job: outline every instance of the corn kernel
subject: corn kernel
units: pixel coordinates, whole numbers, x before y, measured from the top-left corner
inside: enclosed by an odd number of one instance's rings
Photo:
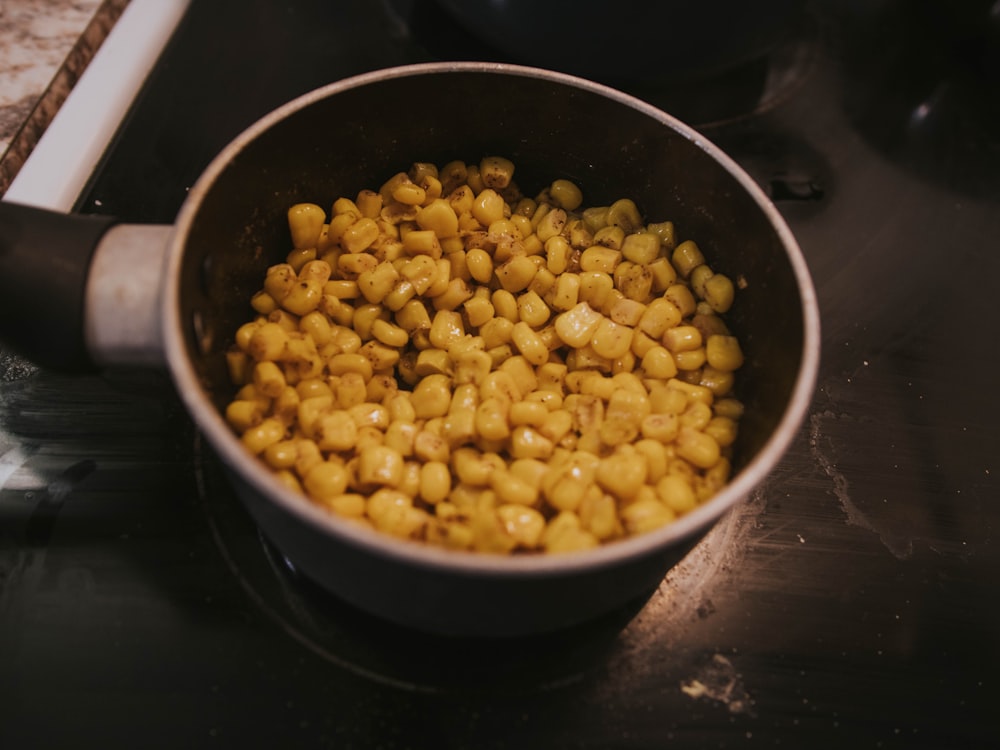
[[[555,446],[552,441],[537,430],[527,425],[519,425],[512,430],[510,436],[510,454],[516,459],[530,458],[537,459],[545,459],[552,455]]]
[[[414,536],[427,522],[427,514],[412,506],[412,499],[403,493],[387,488],[376,491],[368,500],[366,506],[366,511],[376,528],[385,533],[404,538]]]
[[[452,359],[445,350],[434,348],[430,348],[419,351],[414,366],[414,373],[421,378],[431,375],[436,374],[444,375],[450,378],[454,371],[454,363]]]
[[[507,158],[496,156],[482,158],[479,165],[479,173],[484,185],[497,190],[502,190],[510,185],[514,172],[514,164]]]
[[[510,342],[515,322],[503,317],[494,317],[480,327],[479,334],[483,341],[486,349],[490,350]]]
[[[349,253],[355,254],[361,252],[371,246],[379,236],[379,228],[375,221],[369,218],[361,218],[345,230],[340,239],[340,246]]]
[[[452,484],[450,470],[447,464],[439,461],[430,461],[420,465],[419,490],[419,495],[425,502],[434,505],[444,501],[450,493]]]
[[[403,252],[409,256],[425,256],[435,260],[442,257],[443,252],[438,235],[432,230],[410,230],[403,233],[401,243]]]
[[[676,376],[678,371],[678,367],[671,354],[664,346],[652,346],[641,359],[641,367],[646,376],[660,380],[667,380]]]
[[[286,383],[284,373],[274,361],[266,360],[254,365],[252,373],[253,382],[259,393],[272,398],[277,396],[284,390]]]
[[[549,414],[548,408],[539,402],[524,400],[511,405],[509,413],[510,421],[512,425],[518,425],[525,424],[539,427],[544,424]]]
[[[674,510],[663,503],[652,499],[647,499],[630,504],[621,510],[623,524],[631,535],[647,533],[663,526],[674,520],[676,516]]]
[[[732,336],[722,335],[710,335],[706,342],[706,358],[709,365],[718,370],[725,372],[729,372],[739,369],[742,365],[744,360],[738,339]]]
[[[320,206],[310,203],[298,203],[289,208],[287,215],[293,248],[312,248],[316,246],[319,235],[326,218],[325,212]]]
[[[608,312],[608,316],[616,323],[634,328],[645,313],[647,306],[641,302],[626,297],[622,297],[614,301],[610,306]]]
[[[591,272],[599,272],[611,275],[622,259],[622,253],[618,250],[600,245],[595,245],[581,252],[579,263],[582,271]]]
[[[458,352],[450,356],[453,362],[453,381],[456,385],[469,384],[479,384],[490,372],[492,365],[492,360],[489,354],[484,351],[475,349]]]
[[[620,251],[624,243],[625,233],[621,227],[617,226],[609,225],[597,231],[593,236],[594,244],[615,250]]]
[[[337,258],[336,265],[338,272],[346,279],[355,281],[361,273],[372,270],[378,265],[379,261],[372,254],[359,251],[355,253],[345,253]]]
[[[735,292],[733,282],[726,276],[722,274],[716,274],[704,283],[704,296],[706,301],[715,312],[720,313],[727,312],[731,307],[735,296]]]
[[[239,433],[244,432],[261,421],[265,412],[265,407],[255,401],[237,399],[230,402],[227,406],[225,414],[227,421],[233,429]]]
[[[705,257],[696,243],[691,240],[687,240],[677,245],[673,251],[671,257],[672,263],[676,270],[685,278],[689,277],[692,271],[699,266],[705,264]]]
[[[544,242],[544,250],[546,257],[546,268],[552,273],[558,275],[562,274],[567,270],[572,253],[572,248],[565,238],[559,235],[554,235]]]
[[[447,413],[451,398],[450,385],[450,379],[442,374],[423,377],[414,390],[412,400],[415,417],[419,419],[426,419],[441,416]]]
[[[390,447],[382,445],[370,447],[358,453],[358,481],[365,485],[380,485],[396,487],[402,482],[404,471],[404,463],[402,455]]]
[[[535,233],[540,241],[544,244],[548,240],[553,237],[560,235],[565,227],[568,218],[566,211],[561,208],[553,208],[545,213],[541,218],[535,227]]]
[[[520,292],[528,288],[537,272],[538,268],[528,255],[515,255],[495,269],[495,276],[505,291],[512,293]]]
[[[637,453],[630,455],[618,453],[600,460],[596,473],[596,481],[605,491],[625,500],[632,498],[646,482],[648,470],[645,458],[642,454]]]
[[[582,192],[576,184],[566,179],[557,179],[551,183],[548,190],[551,200],[557,205],[567,211],[574,211],[581,205],[583,198]]]
[[[615,359],[624,355],[629,349],[631,345],[633,332],[631,328],[619,324],[608,318],[602,318],[593,333],[590,343],[596,354],[607,359]]]
[[[356,493],[343,493],[343,494],[318,498],[314,498],[320,505],[336,515],[352,519],[359,520],[364,516],[366,501],[364,496]]]
[[[290,288],[288,292],[280,301],[280,306],[285,310],[295,315],[302,316],[318,308],[323,295],[323,283],[313,279],[299,280]]]
[[[504,218],[505,202],[502,196],[490,187],[478,192],[472,204],[471,211],[472,215],[482,226],[487,227],[494,222]]]
[[[649,298],[652,290],[653,276],[651,272],[646,266],[628,261],[624,261],[617,266],[614,271],[614,277],[615,287],[627,298],[632,300],[643,301]]]
[[[333,279],[324,284],[323,291],[325,295],[331,295],[340,300],[347,300],[357,298],[360,294],[356,281],[344,279]]]
[[[495,494],[499,502],[527,506],[533,505],[537,502],[539,495],[539,488],[533,484],[521,478],[507,470],[502,469],[491,472],[489,479],[489,485]]]
[[[660,255],[661,247],[660,239],[657,235],[645,232],[630,234],[625,238],[622,247],[622,255],[627,260],[639,264],[647,264],[652,262]]]
[[[703,264],[694,268],[690,273],[688,277],[688,281],[696,296],[701,299],[704,299],[706,294],[706,282],[715,274],[708,265]]]
[[[684,477],[673,474],[669,474],[661,479],[656,486],[656,492],[661,502],[675,513],[679,515],[693,510],[697,505],[697,500],[691,485]]]
[[[614,283],[612,277],[606,273],[599,271],[584,271],[579,274],[580,282],[579,298],[581,302],[586,302],[596,310],[601,310],[608,299],[614,287]]]
[[[606,216],[606,221],[609,226],[617,227],[627,234],[634,232],[642,227],[642,220],[641,215],[635,203],[630,199],[625,198],[614,202],[608,209]]]
[[[699,468],[707,469],[714,465],[720,458],[720,446],[710,434],[685,427],[680,427],[676,441],[677,454]]]
[[[407,332],[402,328],[382,319],[376,319],[371,326],[371,334],[377,340],[388,346],[395,347],[401,347],[405,345],[409,339]]]
[[[442,310],[455,311],[473,296],[473,292],[466,281],[462,278],[458,277],[453,277],[449,281],[446,287],[438,294],[433,299],[432,304],[436,310]]]
[[[455,237],[459,231],[458,217],[452,204],[447,199],[436,198],[422,207],[417,214],[416,222],[421,229],[431,231],[439,239],[443,239]]]
[[[696,302],[691,291],[685,284],[675,283],[669,286],[663,294],[664,298],[671,302],[681,313],[682,317],[687,317],[693,315],[696,309]]]
[[[706,362],[706,355],[704,347],[697,348],[699,349],[675,352],[673,354],[673,359],[678,371],[685,372],[699,371]]]
[[[409,421],[392,420],[386,429],[383,444],[399,453],[403,457],[412,456],[414,443],[417,432],[417,425]]]
[[[550,554],[562,554],[582,551],[596,547],[599,543],[598,539],[587,530],[580,527],[561,530],[557,533],[549,533],[549,526],[543,534],[542,543],[546,552]]]
[[[487,284],[491,280],[493,273],[493,264],[492,257],[483,249],[475,248],[468,251],[466,255],[466,263],[471,277],[481,284]]]
[[[349,474],[347,470],[339,461],[323,461],[313,466],[303,478],[303,484],[306,491],[311,497],[318,499],[330,498],[341,495],[346,491],[349,479]]]
[[[517,297],[517,307],[519,319],[532,328],[537,329],[544,325],[548,320],[551,312],[548,306],[536,292],[529,290]]]
[[[538,547],[545,529],[546,523],[544,516],[539,511],[521,504],[506,504],[498,507],[496,513],[507,535],[515,542],[516,546],[527,549],[534,549]]]
[[[681,326],[676,326],[665,331],[662,337],[662,343],[668,350],[674,353],[694,350],[700,348],[703,342],[702,336],[699,329],[690,325],[683,325]]]
[[[534,491],[532,504],[538,503],[543,480],[548,470],[547,463],[534,459],[517,459],[510,462],[508,469],[510,476],[523,482]],[[494,473],[498,475],[504,474],[500,469]]]
[[[440,349],[445,350],[454,342],[465,336],[464,324],[460,312],[441,310],[435,313],[430,329],[429,336],[431,344]]]
[[[536,332],[525,322],[521,321],[515,324],[512,330],[512,341],[514,345],[525,359],[537,366],[545,363],[548,359],[548,348]]]
[[[588,531],[600,541],[606,541],[621,535],[623,531],[619,520],[617,502],[611,494],[597,492],[588,492],[579,508],[579,516],[582,528]]]
[[[589,345],[598,328],[605,319],[603,315],[595,310],[586,302],[580,302],[569,310],[557,316],[555,323],[555,330],[561,341],[569,347],[579,348]]]
[[[585,209],[582,213],[582,217],[586,225],[592,232],[596,232],[607,225],[607,220],[608,206],[596,206]]]
[[[418,432],[414,440],[414,456],[425,462],[438,462],[447,463],[450,457],[450,448],[447,442],[443,437],[425,429]]]

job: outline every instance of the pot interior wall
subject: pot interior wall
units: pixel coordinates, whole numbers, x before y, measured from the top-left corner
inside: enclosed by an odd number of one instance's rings
[[[305,200],[328,206],[339,196],[353,197],[362,188],[374,188],[418,160],[442,164],[455,158],[477,163],[482,156],[496,154],[512,158],[517,168],[515,180],[531,196],[559,176],[580,184],[587,205],[603,205],[625,196],[635,199],[648,221],[673,220],[682,239],[696,239],[715,270],[746,281],[728,318],[747,355],[738,395],[748,404],[737,450],[737,464],[745,464],[777,425],[792,390],[802,352],[803,331],[801,306],[794,275],[779,239],[759,205],[742,188],[738,181],[693,141],[648,114],[587,90],[538,78],[496,73],[452,72],[389,79],[336,93],[294,112],[245,145],[205,193],[187,242],[181,304],[191,355],[214,401],[221,406],[232,394],[222,357],[237,327],[252,316],[248,298],[260,287],[266,265],[282,261],[290,247],[285,217],[289,205]]]

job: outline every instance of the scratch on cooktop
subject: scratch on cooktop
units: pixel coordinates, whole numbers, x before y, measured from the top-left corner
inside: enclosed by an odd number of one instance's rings
[[[893,534],[883,533],[861,509],[852,501],[849,490],[850,485],[848,479],[837,466],[835,461],[825,454],[822,448],[823,440],[823,426],[827,420],[836,420],[839,416],[828,410],[810,414],[809,425],[809,449],[820,468],[832,480],[834,493],[839,501],[849,523],[877,535],[882,543],[892,555],[901,560],[909,558],[913,551],[912,539]]]

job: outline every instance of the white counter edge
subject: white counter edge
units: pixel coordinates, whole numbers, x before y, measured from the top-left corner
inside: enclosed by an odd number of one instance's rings
[[[131,0],[4,194],[3,200],[61,211],[72,209],[134,99],[187,8],[191,0]]]

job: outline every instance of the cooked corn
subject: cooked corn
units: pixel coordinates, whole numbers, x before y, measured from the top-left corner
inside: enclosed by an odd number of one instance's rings
[[[715,272],[694,240],[680,241],[672,221],[644,224],[637,204],[629,199],[581,210],[583,195],[576,183],[558,178],[535,197],[520,197],[511,160],[491,155],[476,165],[454,160],[440,168],[424,161],[392,176],[377,190],[367,189],[333,202],[329,219],[320,205],[300,202],[287,211],[292,247],[283,262],[271,266],[250,305],[257,317],[239,328],[226,362],[238,391],[224,411],[227,423],[284,484],[336,515],[359,520],[388,534],[453,548],[495,553],[576,551],[653,530],[698,506],[728,482],[743,404],[732,395],[745,355],[721,317],[735,301],[730,277]]]

